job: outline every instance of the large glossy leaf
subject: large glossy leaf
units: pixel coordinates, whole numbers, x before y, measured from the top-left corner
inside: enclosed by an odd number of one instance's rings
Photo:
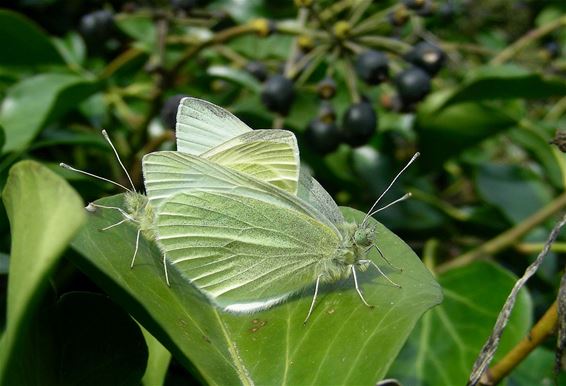
[[[31,323],[38,305],[43,297],[42,292],[48,285],[49,276],[55,267],[62,252],[84,221],[84,212],[81,199],[65,180],[36,162],[22,161],[11,169],[3,194],[3,199],[10,222],[12,239],[7,302],[7,322],[5,332],[0,343],[0,384],[30,384],[20,382],[36,369],[26,367],[31,361],[27,362],[15,354],[21,341],[29,338],[27,328]],[[19,363],[18,367],[10,367],[15,363]],[[7,383],[2,381],[11,380]]]
[[[47,64],[62,64],[63,60],[45,33],[34,23],[20,14],[6,10],[0,10],[0,45],[3,53],[0,57],[0,65],[5,66],[35,66]]]
[[[175,269],[170,269],[171,288],[165,284],[160,253],[155,245],[142,238],[134,269],[128,268],[134,249],[136,229],[131,225],[122,225],[105,232],[98,231],[103,227],[119,221],[121,216],[114,210],[99,210],[89,216],[89,223],[72,243],[84,258],[77,258],[76,264],[121,304],[187,368],[196,370],[205,381],[211,384],[371,384],[383,377],[416,322],[425,311],[442,300],[439,286],[411,249],[382,225],[378,224],[379,245],[383,251],[403,272],[395,271],[374,253],[370,255],[402,289],[394,287],[372,269],[358,276],[365,296],[376,307],[371,310],[362,304],[356,293],[351,279],[321,288],[316,308],[307,325],[302,325],[313,296],[313,288],[309,288],[283,304],[251,315],[235,315],[222,312],[211,306],[199,292],[181,278]],[[351,209],[343,209],[344,215],[359,221],[364,214]],[[122,205],[122,196],[100,200],[107,205]]]
[[[511,101],[498,103],[470,102],[452,104],[445,108],[440,108],[447,96],[446,91],[432,96],[419,107],[416,119],[415,126],[419,136],[419,149],[422,153],[422,158],[419,163],[426,169],[433,169],[438,167],[451,157],[458,155],[466,149],[476,145],[481,141],[516,125],[523,111],[522,103]]]
[[[412,334],[389,375],[401,380],[403,386],[442,386],[465,385],[474,362],[483,345],[490,334],[500,310],[516,279],[514,275],[492,263],[478,262],[467,266],[449,271],[438,278],[445,295],[445,301],[439,306],[425,314]],[[499,358],[524,337],[531,325],[532,303],[528,291],[524,290],[519,293],[513,313],[501,340],[495,359]]]
[[[27,78],[9,89],[3,101],[0,111],[0,124],[5,129],[6,141],[2,150],[3,153],[21,149],[29,143],[47,123],[54,120],[72,108],[76,107],[78,103],[96,91],[96,84],[78,76],[69,74],[48,73]]]

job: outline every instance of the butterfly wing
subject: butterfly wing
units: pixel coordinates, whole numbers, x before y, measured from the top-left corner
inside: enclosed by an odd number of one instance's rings
[[[315,282],[317,276],[331,261],[340,244],[339,236],[331,229],[308,215],[270,202],[275,200],[266,199],[262,200],[232,193],[217,191],[192,191],[178,194],[165,201],[157,211],[156,222],[157,240],[167,259],[173,265],[214,303],[224,309],[235,312],[250,312],[267,308],[282,301],[290,295]],[[264,191],[265,196],[271,195]]]
[[[307,202],[275,186],[218,164],[204,158],[182,153],[170,151],[162,151],[148,154],[143,158],[142,163],[147,197],[152,207],[158,208],[164,200],[178,193],[202,190],[225,192],[268,202],[281,207],[300,212],[321,222],[337,232],[336,227],[321,213]]]
[[[339,229],[345,221],[343,215],[335,202],[327,191],[322,187],[318,181],[314,179],[304,167],[301,167],[297,196],[302,200],[306,201],[315,208],[333,224]]]
[[[237,136],[247,132],[252,131],[252,129],[235,116],[226,110],[209,102],[196,98],[188,97],[181,100],[177,111],[176,124],[177,150],[181,152],[195,155],[199,155]]]
[[[209,159],[217,163],[247,174],[253,177],[270,183],[292,194],[296,194],[299,177],[299,152],[297,142],[293,133],[285,130],[273,130],[256,130],[242,134],[217,146],[202,154],[201,157]]]

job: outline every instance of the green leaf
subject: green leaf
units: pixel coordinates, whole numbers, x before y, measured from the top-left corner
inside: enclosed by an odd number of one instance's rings
[[[34,23],[30,20],[19,14],[8,10],[0,10],[0,45],[3,53],[0,57],[0,66],[37,66],[49,64],[63,64],[63,60],[45,33]]]
[[[520,128],[511,130],[508,134],[510,139],[517,145],[530,152],[533,158],[543,166],[544,172],[554,187],[561,189],[566,185],[562,173],[562,168],[561,164],[565,162],[563,154],[554,146],[549,146],[550,137],[545,132],[542,128],[536,127],[531,130]]]
[[[2,126],[0,126],[0,150],[4,146],[6,138],[4,130]]]
[[[210,76],[215,77],[221,78],[232,82],[249,89],[258,94],[261,90],[261,85],[252,75],[247,72],[243,70],[237,69],[233,67],[222,65],[216,65],[208,67],[207,72]]]
[[[555,96],[562,96],[566,94],[566,82],[563,78],[553,77],[545,77],[540,74],[531,72],[515,65],[503,65],[499,66],[489,66],[477,68],[469,73],[462,85],[457,88],[445,102],[445,106],[466,102],[486,100],[505,99],[528,99],[545,98]]]
[[[379,245],[385,254],[405,271],[399,273],[388,266],[375,254],[370,255],[402,289],[394,287],[372,269],[358,276],[367,300],[376,306],[373,310],[365,307],[356,293],[351,279],[322,287],[314,313],[306,326],[302,324],[312,300],[313,288],[309,288],[283,304],[268,310],[249,315],[228,314],[212,307],[198,291],[184,280],[174,268],[170,270],[171,288],[165,284],[161,255],[156,246],[142,238],[134,269],[129,268],[137,230],[131,225],[122,225],[104,233],[98,229],[121,220],[120,213],[112,210],[98,210],[89,216],[89,222],[72,244],[84,256],[76,260],[77,265],[124,307],[188,369],[195,369],[206,382],[213,384],[265,384],[270,383],[293,384],[373,384],[384,376],[408,335],[423,312],[441,301],[440,288],[412,250],[393,234],[378,223]],[[122,206],[123,196],[116,196],[101,200],[104,205]],[[365,214],[346,208],[342,210],[347,218],[360,220]]]
[[[155,386],[164,384],[171,359],[171,355],[167,349],[154,337],[146,330],[140,326],[144,336],[149,353],[148,363],[141,383],[145,386]]]
[[[23,384],[15,380],[28,376],[24,361],[13,353],[28,332],[27,327],[33,319],[37,306],[41,301],[43,291],[48,287],[49,276],[57,264],[60,255],[84,221],[84,212],[82,200],[65,180],[34,161],[22,161],[11,168],[3,194],[3,201],[10,221],[12,240],[8,288],[6,330],[0,343],[0,384]],[[9,365],[19,362],[21,366],[13,367]],[[9,379],[13,382],[1,382]],[[8,375],[8,369],[13,371]]]
[[[9,255],[4,253],[0,252],[0,275],[3,275],[8,274],[9,266]]]
[[[531,171],[523,167],[516,165],[484,164],[479,167],[476,179],[476,184],[479,194],[483,197],[485,201],[499,208],[511,223],[517,224],[540,209],[546,204],[552,200],[552,193],[544,183]]]
[[[554,352],[543,347],[538,347],[528,355],[510,375],[510,384],[518,386],[543,386],[555,384],[558,385],[562,385],[566,384],[566,373],[562,370],[558,376],[558,381],[554,384],[554,376],[555,354]]]
[[[81,36],[76,32],[70,32],[63,38],[53,38],[53,43],[57,48],[60,54],[68,65],[77,69],[80,69],[86,58],[87,52],[85,43]]]
[[[454,104],[442,109],[438,107],[446,97],[446,93],[439,93],[421,105],[418,111],[415,127],[419,136],[419,146],[422,153],[420,164],[426,169],[434,169],[439,167],[448,159],[459,154],[466,149],[476,145],[483,140],[498,133],[514,126],[518,122],[519,116],[523,110],[522,104],[516,102],[496,103],[478,103],[474,102]]]
[[[120,30],[138,42],[141,49],[150,52],[155,48],[156,42],[156,33],[154,21],[150,15],[134,14],[120,14],[115,17],[115,22]]]
[[[60,376],[59,385],[138,385],[145,371],[148,354],[148,350],[139,326],[130,317],[126,312],[113,303],[106,297],[98,294],[74,292],[66,294],[57,302],[57,318],[58,334],[53,334],[59,337],[60,363]],[[59,351],[54,346],[53,351]]]
[[[66,74],[47,73],[28,78],[10,88],[7,93],[0,110],[0,123],[4,128],[6,136],[6,142],[2,150],[3,153],[22,149],[37,135],[44,126],[53,121],[68,111],[76,107],[79,102],[95,92],[97,88],[96,84],[74,75]]]
[[[494,264],[485,262],[477,262],[467,266],[449,271],[438,278],[446,296],[443,304],[426,313],[410,337],[389,375],[398,379],[404,384],[436,385],[438,386],[465,385],[474,362],[483,345],[490,334],[500,310],[516,280],[514,275]],[[521,290],[510,320],[503,335],[495,360],[505,353],[525,336],[531,326],[532,302],[527,290]]]

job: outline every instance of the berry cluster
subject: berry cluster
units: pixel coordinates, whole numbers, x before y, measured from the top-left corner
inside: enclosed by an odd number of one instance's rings
[[[371,36],[372,27],[364,24],[363,19],[357,24],[339,18],[330,25],[327,21],[326,29],[319,17],[312,22],[322,27],[318,30],[327,34],[328,48],[326,54],[330,60],[326,60],[327,74],[316,86],[316,92],[321,101],[319,112],[310,122],[305,131],[305,141],[312,149],[321,154],[333,152],[342,143],[355,147],[367,144],[373,136],[378,126],[378,114],[372,101],[358,92],[358,80],[364,83],[366,88],[376,86],[390,81],[397,93],[397,107],[399,111],[411,111],[431,90],[431,78],[436,75],[445,64],[446,55],[438,46],[423,40],[404,52],[388,52],[360,44],[365,34],[359,32],[365,27]],[[269,76],[265,65],[257,61],[250,61],[245,67],[247,71],[263,83],[261,99],[266,108],[277,114],[287,115],[291,109],[296,90],[294,78],[300,71]],[[431,2],[424,0],[405,0],[400,6],[382,17],[394,28],[402,25],[415,15],[431,14]],[[330,100],[337,94],[337,85],[343,82],[351,89],[351,103],[338,122]],[[302,58],[306,57],[315,45],[315,39],[301,34],[296,40]],[[297,6],[313,12],[318,12],[315,1],[295,1]],[[402,62],[403,70],[397,70],[392,76],[391,60]],[[351,63],[350,72],[341,71],[341,63]]]

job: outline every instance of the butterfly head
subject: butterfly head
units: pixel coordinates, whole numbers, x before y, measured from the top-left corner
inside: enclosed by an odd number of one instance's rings
[[[376,235],[375,236],[376,226],[367,225],[362,225],[358,227],[355,231],[353,235],[353,240],[356,245],[362,247],[369,247],[374,243]]]

